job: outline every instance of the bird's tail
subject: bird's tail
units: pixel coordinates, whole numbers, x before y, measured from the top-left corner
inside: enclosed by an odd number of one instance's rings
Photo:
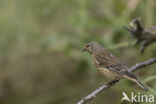
[[[146,91],[149,89],[139,81],[135,79],[137,81],[135,81],[140,87]]]
[[[147,91],[149,89],[144,85],[138,80],[134,78],[131,78],[127,76],[125,76],[125,77],[134,82],[138,85],[144,90]]]

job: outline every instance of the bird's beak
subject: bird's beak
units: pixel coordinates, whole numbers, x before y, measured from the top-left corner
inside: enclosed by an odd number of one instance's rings
[[[82,48],[82,52],[83,52],[87,51],[85,47],[83,50]]]

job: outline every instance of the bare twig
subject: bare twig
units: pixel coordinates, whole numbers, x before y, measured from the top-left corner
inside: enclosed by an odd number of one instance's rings
[[[137,64],[136,65],[131,67],[129,70],[131,70],[133,72],[137,70],[152,64],[155,63],[156,63],[156,57],[151,59],[150,59],[141,63]]]
[[[102,86],[98,88],[91,93],[87,96],[81,99],[77,104],[84,104],[93,99],[102,92],[106,90],[112,86],[116,84],[114,83],[116,83],[120,80],[114,80],[106,83]],[[132,66],[132,67],[128,69],[133,72],[138,70],[139,69],[140,69],[147,66],[152,64],[155,63],[156,63],[156,57],[151,59],[150,59],[135,65],[136,66]]]
[[[89,101],[93,99],[103,91],[109,88],[119,81],[120,80],[114,80],[106,83],[102,86],[98,88],[90,94],[79,101],[77,104],[84,104]]]
[[[154,42],[156,42],[156,27],[153,26],[153,27],[144,28],[141,23],[141,22],[140,18],[137,18],[133,20],[132,21],[130,24],[131,25],[130,28],[129,28],[125,26],[124,27],[129,33],[130,31],[131,36],[137,40],[136,44],[135,45],[141,44],[140,53],[143,53],[146,47],[147,47]]]

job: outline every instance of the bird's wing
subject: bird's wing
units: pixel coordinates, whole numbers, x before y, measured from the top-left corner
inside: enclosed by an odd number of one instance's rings
[[[124,64],[120,62],[117,58],[110,54],[108,55],[103,54],[100,54],[96,55],[96,60],[98,61],[99,65],[105,68],[107,68],[107,69],[120,74],[128,76],[131,78],[135,78],[136,80],[136,76],[130,71],[128,69]]]
[[[114,56],[110,53],[106,51],[102,51],[101,53],[96,55],[96,60],[98,61],[99,65],[105,67],[106,68],[110,68],[111,67],[116,70],[119,71],[129,71],[127,67],[121,62],[120,63],[119,59]]]

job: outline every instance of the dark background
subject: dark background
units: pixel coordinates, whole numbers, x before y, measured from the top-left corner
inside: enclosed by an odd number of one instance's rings
[[[135,64],[156,56],[156,44],[149,45],[142,56],[139,52],[139,46],[135,47],[128,45],[130,41],[130,34],[122,27],[125,25],[129,26],[129,22],[136,17],[141,17],[142,22],[145,27],[156,25],[156,0],[0,0],[0,104],[74,104],[82,98],[103,84],[105,82],[109,80],[103,76],[103,75],[96,71],[92,64],[91,57],[86,53],[80,52],[85,45],[85,44],[93,40],[98,42],[104,46],[108,50],[117,56],[129,66],[135,65]],[[142,94],[151,94],[156,95],[156,66],[154,64],[138,71],[136,73],[141,81],[145,83],[151,90],[147,92],[143,92],[136,84],[125,79],[122,80],[110,89],[100,95],[88,104],[120,104],[123,91],[129,94],[133,91],[137,94],[139,92]]]

